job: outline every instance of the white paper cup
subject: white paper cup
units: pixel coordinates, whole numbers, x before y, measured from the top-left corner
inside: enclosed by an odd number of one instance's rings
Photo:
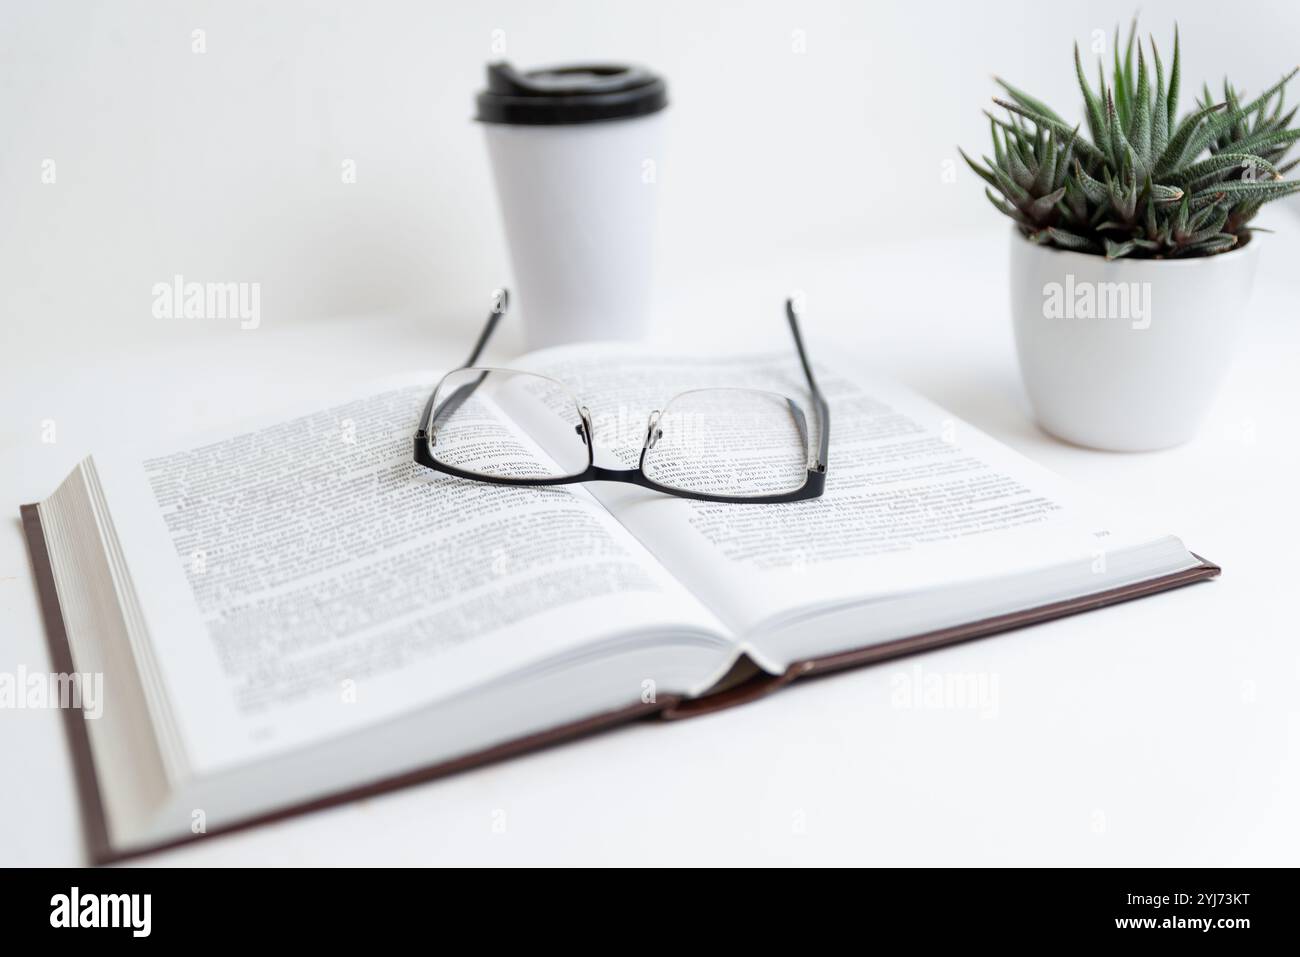
[[[519,74],[502,63],[489,67],[489,90],[479,96],[479,118],[483,124],[512,264],[515,288],[529,348],[600,339],[640,339],[647,333],[653,285],[653,251],[658,177],[665,122],[666,96],[662,81],[644,71],[625,67],[565,67]]]

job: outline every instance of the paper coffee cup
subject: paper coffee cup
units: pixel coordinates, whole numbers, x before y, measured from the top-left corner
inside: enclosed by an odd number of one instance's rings
[[[647,332],[653,280],[653,248],[657,187],[667,95],[665,81],[641,68],[617,65],[575,65],[520,72],[503,62],[487,67],[488,86],[477,98],[477,119],[483,124],[512,262],[515,297],[524,321],[529,349],[592,339],[638,339]]]

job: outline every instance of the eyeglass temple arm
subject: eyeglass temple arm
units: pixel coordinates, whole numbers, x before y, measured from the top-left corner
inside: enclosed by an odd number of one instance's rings
[[[486,323],[468,358],[461,368],[472,367],[486,347],[497,325],[507,312],[509,303],[509,290],[503,287],[494,292],[493,306]],[[475,382],[462,384],[444,403],[440,411],[444,418],[466,401],[483,379],[481,375]],[[420,421],[417,436],[424,437],[433,425],[433,404],[436,394],[436,389],[426,402]]]
[[[796,348],[819,417],[819,446],[815,470],[822,472],[826,470],[828,459],[830,417],[828,404],[818,386],[806,351],[798,321],[798,316],[793,297],[786,299],[786,313]]]
[[[506,314],[509,304],[509,290],[503,287],[494,292],[492,310],[482,331],[470,355],[464,364],[464,367],[473,366],[486,347],[498,323]]]

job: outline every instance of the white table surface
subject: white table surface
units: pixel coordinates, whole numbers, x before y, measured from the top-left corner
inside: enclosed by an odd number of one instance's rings
[[[1028,418],[1017,375],[1007,313],[1005,233],[1000,232],[885,248],[799,252],[735,276],[682,276],[661,310],[661,333],[681,346],[711,347],[732,337],[781,346],[780,298],[793,287],[807,292],[809,346],[825,361],[844,346],[1043,464],[1104,495],[1143,508],[1226,571],[1214,582],[794,688],[758,703],[681,724],[636,726],[377,798],[147,858],[165,864],[553,863],[1178,864],[1296,864],[1300,856],[1300,664],[1296,503],[1300,402],[1300,240],[1295,219],[1281,214],[1264,253],[1241,356],[1201,435],[1185,448],[1137,456],[1071,448],[1041,433]],[[478,326],[479,315],[443,315],[435,305],[427,316],[347,318],[281,324],[269,315],[255,332],[214,321],[160,321],[157,335],[142,341],[69,341],[57,333],[19,333],[0,350],[0,501],[11,517],[0,523],[0,670],[49,668],[17,506],[47,495],[85,452],[106,443],[193,431],[270,410],[304,395],[328,396],[332,385],[459,360]],[[60,715],[52,711],[0,711],[0,865],[83,862],[73,778]],[[919,666],[923,675],[981,674],[997,682],[996,708],[935,710],[892,707],[894,678]],[[520,348],[518,329],[507,328],[493,348],[500,358]],[[55,420],[57,442],[41,443],[43,421]]]

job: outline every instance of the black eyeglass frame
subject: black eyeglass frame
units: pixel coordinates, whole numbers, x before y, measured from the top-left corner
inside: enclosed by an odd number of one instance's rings
[[[725,495],[685,490],[662,485],[649,478],[644,471],[646,455],[652,444],[658,411],[652,412],[637,467],[633,469],[610,469],[595,465],[593,431],[588,408],[578,405],[582,423],[575,428],[586,446],[588,463],[584,471],[570,476],[531,478],[497,477],[462,469],[437,461],[432,454],[429,439],[439,383],[426,401],[413,441],[415,462],[423,467],[468,480],[508,486],[551,486],[603,481],[631,484],[685,499],[715,503],[746,504],[770,504],[794,502],[818,498],[824,493],[827,473],[830,425],[829,405],[816,382],[804,344],[793,299],[786,299],[787,318],[818,420],[818,450],[813,462],[809,464],[804,484],[797,489],[768,495]],[[503,288],[494,299],[494,306],[468,360],[457,371],[473,368],[508,307],[509,293]],[[484,376],[461,386],[440,407],[452,411],[465,401],[490,370],[484,369]],[[791,398],[782,396],[798,414],[795,420],[805,427],[800,407]]]

